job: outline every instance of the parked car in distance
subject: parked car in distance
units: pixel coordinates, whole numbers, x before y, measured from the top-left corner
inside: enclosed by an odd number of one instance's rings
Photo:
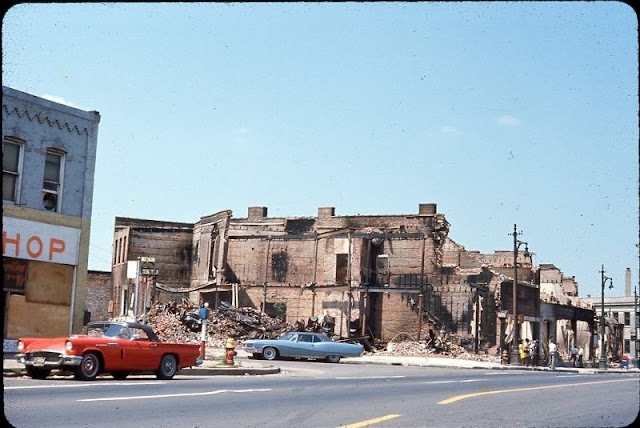
[[[293,357],[298,358],[321,359],[333,363],[338,363],[342,357],[357,357],[362,356],[364,349],[364,345],[341,342],[335,342],[327,335],[323,333],[307,332],[290,332],[277,339],[254,339],[244,341],[242,345],[244,351],[252,354],[254,358],[263,358],[269,360],[273,360],[280,357]]]
[[[125,379],[130,373],[154,373],[158,379],[171,380],[180,368],[201,365],[200,344],[186,344],[161,342],[151,327],[145,324],[132,322],[97,321],[88,323],[81,334],[56,338],[20,338],[17,342],[18,353],[16,357],[18,362],[24,364],[28,375],[35,379],[44,379],[54,370],[73,372],[77,380],[94,380],[100,373],[108,373],[117,379]]]

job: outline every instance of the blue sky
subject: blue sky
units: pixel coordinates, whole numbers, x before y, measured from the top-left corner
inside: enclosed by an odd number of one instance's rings
[[[606,295],[623,295],[625,267],[632,268],[632,287],[638,283],[638,29],[635,11],[622,2],[598,2],[512,2],[256,3],[22,4],[9,9],[2,22],[2,83],[6,86],[101,114],[96,167],[89,269],[109,270],[114,218],[120,216],[187,222],[226,209],[243,218],[249,206],[268,206],[270,216],[315,216],[319,206],[335,206],[337,215],[417,213],[419,203],[435,203],[451,224],[450,236],[471,251],[511,250],[514,222],[535,254],[534,264],[552,263],[579,282],[580,296],[600,295],[600,268],[603,263],[616,288]]]

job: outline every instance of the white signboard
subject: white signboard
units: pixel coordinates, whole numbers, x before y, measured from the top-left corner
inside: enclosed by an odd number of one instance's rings
[[[34,260],[45,262],[74,265],[78,265],[78,249],[80,237],[80,229],[70,227],[54,225],[9,217],[3,217],[3,230],[2,234],[3,256],[21,259]]]
[[[138,261],[128,261],[127,264],[127,278],[129,279],[133,279],[137,278],[138,274]]]

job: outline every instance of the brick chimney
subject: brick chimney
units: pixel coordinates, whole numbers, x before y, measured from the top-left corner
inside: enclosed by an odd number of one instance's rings
[[[318,210],[318,218],[329,218],[335,216],[335,207],[319,207]]]
[[[249,207],[248,210],[248,218],[266,218],[267,216],[267,207],[259,206],[257,207]]]
[[[630,298],[631,294],[631,269],[627,267],[625,271],[625,296]]]
[[[437,204],[433,203],[425,203],[423,204],[419,204],[419,215],[435,215],[437,212]]]

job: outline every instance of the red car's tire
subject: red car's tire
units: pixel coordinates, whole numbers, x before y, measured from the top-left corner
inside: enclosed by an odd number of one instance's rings
[[[101,364],[99,356],[96,353],[90,352],[83,356],[81,363],[76,369],[75,374],[75,378],[79,380],[88,381],[96,380],[95,379],[100,372],[101,368]]]
[[[177,361],[174,355],[167,354],[162,357],[159,368],[156,372],[156,378],[164,380],[168,380],[172,379],[177,372],[178,368]]]

